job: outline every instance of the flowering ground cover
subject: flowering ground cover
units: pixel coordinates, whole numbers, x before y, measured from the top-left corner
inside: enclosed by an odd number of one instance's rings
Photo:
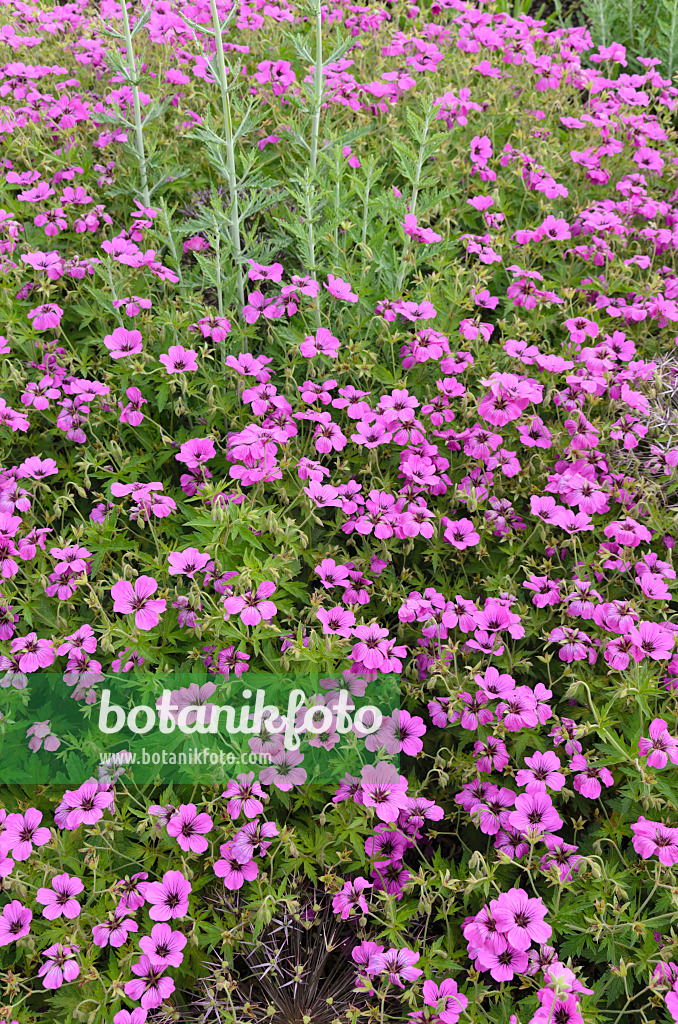
[[[0,264],[0,591],[0,1019],[8,1022],[162,1022],[603,1024],[678,1020],[678,663],[675,591],[678,341],[678,90],[651,58],[630,75],[623,45],[595,48],[587,32],[456,0],[365,5],[163,0],[46,5],[2,0]],[[133,760],[152,732],[208,736],[227,699],[237,704],[269,679],[304,683],[303,700],[281,723],[243,711],[248,757],[219,770],[193,764],[191,778],[164,760],[142,785]],[[128,731],[111,761],[110,714]]]

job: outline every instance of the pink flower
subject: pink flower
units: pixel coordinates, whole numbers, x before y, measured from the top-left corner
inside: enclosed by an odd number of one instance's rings
[[[158,923],[153,926],[151,936],[143,936],[139,941],[139,945],[143,952],[148,958],[153,967],[179,967],[183,959],[182,951],[188,940],[182,933],[172,930],[167,923]]]
[[[207,565],[210,560],[209,554],[199,552],[197,548],[188,548],[181,552],[173,552],[168,555],[169,567],[168,571],[170,575],[185,575],[192,580],[195,573],[200,571]]]
[[[356,620],[355,614],[351,611],[339,605],[329,609],[319,608],[316,613],[316,616],[323,626],[323,635],[338,635],[347,639],[351,636],[352,628],[355,624]]]
[[[334,587],[347,587],[349,582],[348,571],[345,565],[338,565],[333,558],[324,558],[320,565],[316,565],[313,571],[320,575],[321,581],[326,590],[330,590]]]
[[[527,951],[533,942],[540,944],[546,942],[552,933],[552,927],[544,922],[547,910],[541,899],[530,897],[521,887],[501,894],[491,907],[493,917],[499,931],[510,945],[521,951]]]
[[[167,824],[167,834],[177,839],[180,847],[185,851],[191,851],[195,853],[204,853],[208,847],[208,841],[204,838],[205,834],[211,831],[213,824],[211,817],[207,814],[198,812],[195,804],[191,803],[186,805],[182,804],[176,813]]]
[[[634,834],[633,841],[634,850],[644,859],[656,855],[661,863],[667,866],[671,866],[678,862],[678,829],[670,827],[662,823],[648,821],[642,817],[631,828]]]
[[[509,825],[529,837],[540,837],[547,832],[557,832],[563,825],[562,820],[553,806],[552,800],[545,791],[521,794],[517,797],[515,808],[509,815]]]
[[[648,765],[660,770],[666,767],[669,758],[673,764],[678,764],[678,740],[669,733],[666,721],[657,717],[650,722],[649,730],[650,738],[640,737],[639,742],[639,755],[648,757]]]
[[[33,328],[39,331],[53,329],[59,327],[64,310],[59,306],[53,303],[47,303],[39,306],[29,311],[28,318],[33,320]]]
[[[577,317],[565,321],[565,325],[570,332],[571,339],[575,344],[584,345],[587,337],[596,338],[599,333],[599,326],[596,322],[590,321],[583,317]]]
[[[180,871],[171,870],[164,873],[162,881],[149,883],[145,892],[146,901],[151,904],[149,915],[152,921],[164,921],[185,916],[188,911],[188,898],[192,888],[191,884]]]
[[[43,815],[39,810],[30,807],[24,814],[18,813],[10,813],[5,820],[2,835],[3,842],[8,844],[12,858],[16,861],[26,861],[33,852],[33,848],[45,845],[51,838],[51,829],[40,825]]]
[[[194,438],[182,444],[179,453],[175,456],[176,460],[184,463],[192,470],[197,469],[206,462],[214,458],[216,454],[215,446],[211,438]]]
[[[348,920],[352,909],[358,909],[364,914],[368,913],[368,904],[366,898],[363,894],[365,890],[374,887],[364,877],[359,876],[354,880],[345,882],[341,891],[334,896],[332,906],[335,913],[340,914],[341,920]]]
[[[253,880],[258,874],[258,866],[254,859],[249,859],[242,864],[233,853],[234,844],[232,840],[220,846],[221,858],[214,863],[214,871],[217,877],[223,878],[225,887],[233,891],[242,888],[244,882]]]
[[[151,577],[143,575],[138,577],[133,586],[130,582],[122,580],[116,583],[111,589],[111,595],[114,599],[114,611],[125,614],[135,613],[135,625],[138,629],[146,631],[153,629],[160,622],[160,615],[164,613],[166,608],[166,599],[152,599],[151,595],[158,589],[157,581]]]
[[[125,1009],[118,1011],[113,1018],[113,1024],[146,1024],[147,1018],[147,1010],[137,1006],[132,1012]]]
[[[130,981],[125,985],[125,994],[134,1001],[140,1000],[142,1009],[154,1009],[160,1006],[171,994],[175,988],[175,983],[171,978],[162,976],[166,967],[152,964],[148,956],[142,955],[138,963],[132,965],[131,970],[138,977]]]
[[[52,640],[38,639],[36,633],[32,632],[23,637],[16,637],[12,639],[12,654],[17,655],[18,670],[25,673],[34,672],[43,669],[53,664],[55,657]]]
[[[222,794],[223,798],[228,799],[227,810],[228,815],[233,819],[238,817],[242,811],[250,819],[254,818],[263,812],[263,804],[259,797],[264,798],[265,794],[259,782],[254,781],[255,777],[254,772],[239,774],[235,780],[230,780],[226,789]]]
[[[634,660],[639,661],[646,655],[653,660],[663,660],[671,657],[674,647],[674,634],[664,629],[658,624],[650,622],[639,622],[637,626],[631,626],[628,635],[631,641]]]
[[[374,736],[369,738],[377,744],[376,749],[383,745],[388,753],[404,753],[408,756],[416,756],[423,748],[423,742],[421,738],[427,731],[423,720],[417,716],[412,716],[405,710],[395,709],[390,717],[385,718],[383,724]]]
[[[458,520],[450,520],[447,516],[443,516],[440,521],[444,528],[444,540],[451,544],[459,550],[464,550],[468,547],[474,546],[480,542],[480,537],[476,530],[475,526],[471,520],[465,518]]]
[[[248,324],[256,324],[261,314],[267,319],[281,318],[284,313],[284,301],[279,296],[273,297],[266,297],[258,290],[251,293],[248,297],[247,303],[243,308],[243,316]]]
[[[147,400],[143,397],[139,388],[133,386],[126,389],[126,395],[130,402],[124,408],[121,401],[118,403],[122,410],[120,417],[120,422],[129,424],[134,427],[138,426],[144,421],[144,415],[141,411],[141,405],[147,404]]]
[[[307,777],[307,771],[300,766],[305,756],[298,750],[283,750],[269,754],[269,766],[260,771],[259,776],[261,783],[265,785],[273,785],[282,792],[289,792],[294,786],[303,785]],[[273,735],[272,740],[277,739]]]
[[[362,802],[365,807],[374,807],[377,816],[381,821],[392,822],[397,820],[401,810],[406,807],[407,799],[407,779],[399,775],[395,767],[387,762],[380,762],[375,766],[365,765],[361,771],[361,786]]]
[[[32,916],[32,911],[21,904],[18,900],[14,900],[4,906],[0,918],[0,947],[19,940],[29,933]]]
[[[304,341],[300,346],[300,351],[301,355],[307,358],[312,358],[319,354],[328,356],[330,358],[336,358],[340,345],[339,339],[333,336],[329,330],[325,328],[319,328],[314,336],[307,336]]]
[[[452,979],[446,978],[438,986],[433,980],[426,980],[423,984],[423,1001],[426,1006],[433,1007],[437,1012],[437,1017],[441,1024],[455,1024],[468,1005],[468,1000],[466,996],[458,991],[456,982]]]
[[[65,825],[66,829],[75,829],[81,824],[91,825],[101,819],[106,809],[110,808],[114,800],[114,793],[95,781],[82,784],[76,791],[66,791],[62,800],[62,806],[66,812]]]
[[[127,330],[126,328],[118,327],[112,333],[104,338],[104,344],[109,350],[112,358],[117,359],[141,353],[143,349],[142,336],[138,330]]]
[[[340,278],[336,278],[333,274],[328,274],[328,279],[327,284],[323,285],[329,292],[335,298],[354,303],[358,302],[358,295],[351,291],[351,286]]]
[[[62,915],[69,920],[78,916],[81,909],[80,904],[75,897],[85,889],[83,883],[78,877],[73,877],[66,873],[53,877],[52,889],[44,888],[39,888],[36,894],[36,900],[45,906],[43,916],[49,920],[53,920]]]
[[[388,630],[375,623],[368,625],[359,625],[353,629],[353,634],[360,641],[354,645],[350,656],[356,661],[360,662],[369,670],[379,669],[388,657]]]
[[[562,789],[566,781],[565,777],[559,770],[562,764],[556,754],[551,751],[543,753],[537,751],[533,756],[524,758],[528,768],[519,770],[516,775],[516,781],[519,786],[531,785],[534,791],[535,787],[552,789],[558,791]]]
[[[64,982],[70,982],[76,979],[80,972],[80,967],[75,958],[76,954],[79,950],[79,946],[63,946],[59,943],[55,943],[43,952],[46,961],[39,969],[38,976],[43,978],[43,984],[46,989],[59,989]]]
[[[198,367],[197,360],[197,354],[192,349],[186,349],[180,345],[175,345],[170,347],[168,353],[159,356],[159,361],[164,364],[168,374],[172,374],[195,371]]]
[[[376,953],[370,959],[370,974],[387,974],[389,983],[404,990],[403,980],[412,982],[422,975],[422,970],[413,966],[420,959],[420,954],[406,948],[392,948],[384,953]]]
[[[482,136],[474,136],[471,141],[470,146],[470,158],[472,162],[484,167],[492,156],[492,143],[488,136],[484,135]]]
[[[119,905],[109,916],[107,920],[92,926],[92,938],[94,943],[102,949],[109,945],[114,948],[119,948],[127,941],[130,932],[138,932],[138,923],[128,916],[132,911]]]
[[[247,625],[256,626],[262,621],[271,620],[277,613],[277,607],[272,601],[268,600],[277,589],[275,583],[265,580],[258,588],[256,592],[249,591],[244,595],[228,597],[224,602],[224,617],[239,613],[243,623]]]
[[[495,946],[485,946],[476,950],[477,964],[482,970],[489,970],[492,978],[499,983],[512,980],[515,974],[521,974],[525,972],[529,963],[527,953],[512,946],[499,936]]]

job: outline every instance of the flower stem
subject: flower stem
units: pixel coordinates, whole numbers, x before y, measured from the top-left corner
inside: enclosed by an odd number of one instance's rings
[[[241,258],[241,247],[237,183],[235,163],[235,154],[229,92],[226,80],[226,71],[220,21],[215,0],[210,0],[212,22],[216,47],[217,66],[222,103],[225,130],[226,150],[230,205],[230,230],[237,276],[236,281],[238,299],[241,309],[244,305],[244,291]]]
[[[150,207],[150,196],[147,178],[146,162],[143,138],[143,128],[141,114],[141,107],[137,79],[136,64],[128,14],[126,0],[122,0],[121,5],[127,59],[128,63],[129,84],[132,90],[134,114],[136,151],[139,164],[141,195],[145,207]]]

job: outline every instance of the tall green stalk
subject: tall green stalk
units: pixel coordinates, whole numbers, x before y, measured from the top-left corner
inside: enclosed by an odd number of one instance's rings
[[[316,0],[315,9],[315,34],[316,50],[313,83],[313,110],[311,134],[310,167],[312,174],[316,173],[320,120],[324,83],[321,0]]]
[[[141,106],[137,81],[137,71],[128,13],[125,0],[121,0],[121,7],[129,75],[129,83],[132,89],[135,127],[135,142],[140,174],[140,185],[143,202],[146,207],[150,206],[150,196],[147,177],[146,161],[143,138],[143,127],[141,115]]]
[[[215,0],[210,0],[212,23],[216,47],[217,67],[222,103],[225,131],[226,150],[230,205],[229,218],[231,239],[236,266],[238,299],[241,308],[245,305],[242,267],[238,196],[232,121],[229,94],[226,78],[226,71],[220,21]]]
[[[420,141],[418,158],[413,186],[409,212],[413,215],[415,215],[422,169],[426,151],[426,141],[430,126],[430,112],[427,116]],[[412,238],[408,236],[405,242],[401,259],[401,268],[398,274],[396,285],[396,293],[399,294],[402,286],[407,266],[406,262],[412,243]]]
[[[313,225],[312,188],[311,176],[307,173],[304,182],[305,211],[308,230],[309,268],[310,275],[314,280],[316,277],[315,242]],[[316,330],[321,327],[320,304],[319,295],[314,301],[314,319]]]
[[[314,178],[317,168],[317,162],[320,126],[320,119],[324,87],[322,24],[321,0],[315,0],[315,40],[316,46],[315,63],[313,79],[313,109],[311,125],[310,164],[310,176]],[[305,184],[306,213],[309,239],[310,269],[311,276],[315,279],[315,246],[312,217],[311,190],[311,182],[307,176]],[[314,301],[314,321],[317,330],[321,326],[320,305],[319,295]]]

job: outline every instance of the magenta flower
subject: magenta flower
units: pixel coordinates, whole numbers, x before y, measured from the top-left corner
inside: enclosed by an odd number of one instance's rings
[[[12,638],[11,654],[18,655],[18,669],[22,672],[35,672],[50,666],[55,661],[55,654],[52,641],[47,639],[39,639],[34,631],[25,636]]]
[[[264,855],[270,846],[272,838],[280,834],[277,825],[273,822],[255,820],[247,823],[239,829],[233,840],[233,855],[242,864],[246,863],[256,855]]]
[[[491,947],[487,946],[477,949],[476,954],[478,967],[483,970],[489,970],[492,978],[499,983],[512,980],[515,974],[524,974],[529,963],[527,953],[509,945],[500,935],[498,943]]]
[[[423,748],[423,737],[427,730],[422,718],[413,716],[405,710],[396,709],[390,717],[385,718],[380,728],[374,736],[370,738],[377,744],[376,749],[383,745],[388,753],[404,753],[408,756],[416,756]],[[368,749],[373,748],[369,744]]]
[[[559,770],[562,764],[556,754],[551,751],[543,753],[538,751],[534,755],[525,758],[525,763],[529,768],[519,770],[516,775],[516,781],[519,786],[527,786],[538,787],[544,789],[548,788],[558,791],[565,785],[566,780],[564,775]]]
[[[233,840],[220,845],[221,858],[214,863],[214,871],[216,875],[224,880],[224,885],[230,890],[234,891],[242,888],[244,882],[253,880],[258,874],[258,866],[254,859],[248,859],[243,863],[235,856]]]
[[[185,372],[191,372],[198,369],[197,358],[195,351],[187,349],[180,345],[175,345],[170,347],[168,353],[159,356],[159,360],[165,367],[168,374],[173,374]]]
[[[143,936],[139,941],[139,946],[154,967],[179,967],[183,959],[182,951],[186,945],[188,940],[182,933],[172,930],[167,923],[159,923],[154,925],[150,936]]]
[[[321,583],[327,590],[337,586],[347,587],[349,583],[349,570],[346,566],[336,563],[334,559],[330,558],[325,558],[314,569],[315,573],[319,575]]]
[[[132,965],[131,970],[138,977],[130,981],[125,985],[125,994],[134,1001],[141,1001],[141,1007],[145,1010],[158,1008],[171,994],[175,988],[175,983],[171,978],[163,976],[165,967],[152,964],[148,956],[143,955],[137,963]]]
[[[257,626],[262,620],[267,621],[272,619],[277,613],[277,607],[272,601],[268,600],[277,589],[275,584],[268,580],[258,586],[257,592],[249,591],[244,595],[228,597],[224,602],[225,613],[223,618],[227,618],[232,614],[240,613],[241,620],[245,625]]]
[[[135,613],[135,625],[138,629],[146,631],[153,629],[160,622],[160,615],[164,613],[166,608],[166,599],[152,599],[151,595],[155,593],[158,587],[157,581],[151,577],[143,575],[138,577],[134,584],[124,580],[117,582],[111,589],[111,595],[114,599],[114,611],[125,614]]]
[[[642,858],[646,859],[654,855],[658,857],[659,861],[666,866],[671,866],[678,862],[678,829],[669,827],[663,823],[648,821],[641,816],[637,822],[631,826],[634,836],[632,841],[634,849]]]
[[[69,920],[73,919],[79,915],[81,908],[80,904],[75,897],[84,890],[83,882],[78,878],[65,873],[52,878],[52,889],[41,887],[36,894],[36,900],[44,905],[43,916],[49,920],[53,920],[62,915]]]
[[[459,550],[464,550],[468,547],[476,545],[480,542],[480,537],[476,530],[475,526],[471,520],[464,518],[457,520],[451,520],[446,516],[441,517],[441,523],[444,528],[444,540],[451,544]]]
[[[146,1024],[147,1018],[147,1010],[137,1006],[132,1012],[125,1009],[118,1011],[113,1018],[113,1024]]]
[[[553,806],[552,800],[545,791],[520,794],[516,800],[515,808],[509,815],[509,824],[513,828],[529,837],[537,837],[549,832],[557,832],[563,825],[562,820]]]
[[[554,835],[548,835],[543,839],[548,851],[541,859],[540,865],[543,870],[556,869],[562,882],[571,880],[573,873],[577,873],[577,865],[581,858],[577,853],[577,847],[564,842],[561,837]]]
[[[117,327],[112,333],[104,338],[104,343],[110,352],[111,358],[117,359],[141,353],[143,349],[142,338],[140,331],[136,330],[129,330],[122,327]]]
[[[185,575],[192,580],[195,573],[203,569],[212,558],[209,554],[199,552],[197,548],[188,548],[181,552],[173,552],[168,555],[169,567],[168,571],[170,575]]]
[[[586,757],[582,754],[575,754],[570,763],[570,770],[580,772],[573,778],[573,786],[575,790],[588,799],[596,799],[600,796],[603,784],[607,787],[613,785],[614,779],[609,769],[603,766],[589,765]]]
[[[307,771],[300,766],[305,756],[298,750],[281,750],[270,754],[269,759],[269,766],[260,771],[259,776],[261,782],[265,785],[273,785],[283,792],[289,792],[294,786],[303,785],[307,777]],[[274,735],[271,740],[278,739]]]
[[[256,817],[263,812],[263,804],[259,797],[264,799],[266,795],[259,782],[255,780],[254,772],[239,774],[235,780],[229,780],[226,790],[222,794],[222,798],[228,799],[227,810],[228,815],[233,819],[238,818],[242,810],[246,817],[251,819]]]
[[[389,655],[388,644],[388,629],[381,627],[375,623],[368,625],[360,625],[353,628],[353,634],[360,641],[354,645],[350,656],[356,661],[360,662],[369,670],[379,669],[387,660]]]
[[[354,626],[357,618],[353,612],[339,605],[329,609],[319,608],[316,613],[316,616],[323,626],[323,635],[338,635],[348,639],[351,635]]]
[[[641,756],[648,756],[648,765],[660,770],[666,767],[669,758],[673,764],[678,764],[678,740],[669,733],[666,721],[656,717],[650,724],[649,729],[650,738],[640,737],[639,742],[639,751]]]
[[[206,462],[214,458],[216,454],[214,443],[211,438],[194,438],[187,441],[182,444],[179,452],[175,457],[177,461],[185,463],[189,469],[194,470],[199,468]]]
[[[176,839],[180,847],[186,852],[203,853],[208,849],[208,842],[204,837],[213,827],[212,819],[207,813],[198,813],[195,803],[186,805],[182,804],[167,825],[167,833]]]
[[[300,354],[306,358],[312,358],[318,355],[324,355],[333,358],[337,357],[340,344],[339,339],[333,336],[329,330],[325,328],[319,328],[314,336],[307,336],[304,341],[300,346]]]
[[[62,806],[66,812],[65,825],[66,829],[74,829],[83,823],[88,825],[96,823],[103,815],[105,810],[111,807],[114,800],[114,793],[96,782],[86,782],[75,791],[66,791],[62,800]]]
[[[28,318],[33,320],[33,325],[34,329],[40,331],[53,329],[58,327],[61,321],[64,311],[61,307],[53,303],[47,303],[39,306],[29,311]]]
[[[153,921],[164,921],[185,916],[188,911],[188,898],[192,888],[191,884],[180,871],[170,870],[165,873],[161,882],[157,881],[148,884],[145,894],[146,901],[151,904],[149,915]]]
[[[533,942],[540,944],[546,942],[552,933],[552,927],[544,922],[547,910],[541,899],[530,897],[521,887],[502,894],[491,906],[492,914],[498,930],[510,945],[521,951],[527,951]]]
[[[369,910],[367,900],[363,894],[365,890],[374,887],[364,877],[360,876],[352,881],[346,881],[341,891],[333,897],[333,911],[341,916],[341,920],[348,920],[352,909],[358,908],[363,914],[367,914]]]
[[[112,948],[119,948],[127,941],[130,932],[137,932],[139,927],[137,922],[128,916],[132,911],[119,905],[109,916],[107,920],[92,926],[92,937],[94,944],[104,949],[109,943]]]
[[[446,978],[438,985],[430,979],[423,982],[423,1004],[437,1009],[437,1014],[440,1024],[456,1024],[461,1014],[468,1005],[468,999],[464,994],[459,992],[456,982],[452,979]]]
[[[4,946],[14,941],[18,941],[29,933],[32,916],[32,911],[21,904],[17,899],[4,906],[0,920],[0,946]]]
[[[43,978],[43,984],[46,989],[59,989],[64,982],[68,983],[76,979],[80,972],[80,967],[75,958],[76,954],[79,950],[79,946],[63,946],[59,943],[55,943],[43,952],[46,961],[39,969],[38,976]]]
[[[393,822],[397,820],[402,809],[407,806],[407,781],[404,777],[399,775],[395,767],[387,762],[381,762],[374,766],[366,765],[361,769],[361,794],[362,802],[365,807],[373,807],[378,818],[385,822]]]
[[[144,905],[145,901],[145,894],[149,883],[147,882],[148,874],[144,872],[133,874],[131,879],[126,877],[115,884],[115,892],[120,895],[119,908],[134,911]]]
[[[40,825],[43,815],[39,810],[30,807],[24,814],[18,813],[10,813],[5,820],[2,835],[3,842],[8,844],[13,860],[18,861],[26,861],[33,852],[33,848],[43,846],[51,840],[51,830],[47,827]]]
[[[351,286],[340,278],[336,278],[333,274],[328,274],[328,279],[327,283],[323,285],[333,297],[339,299],[353,303],[358,302],[358,295],[351,291]]]
[[[405,988],[403,981],[415,981],[424,972],[414,966],[420,958],[419,954],[405,947],[400,949],[392,948],[383,953],[374,954],[370,959],[370,974],[387,974],[389,983],[403,989]]]
[[[654,660],[662,660],[670,658],[674,649],[674,634],[655,623],[649,622],[639,622],[637,626],[631,626],[628,633],[632,646],[632,653],[635,661],[639,661],[646,656]]]

